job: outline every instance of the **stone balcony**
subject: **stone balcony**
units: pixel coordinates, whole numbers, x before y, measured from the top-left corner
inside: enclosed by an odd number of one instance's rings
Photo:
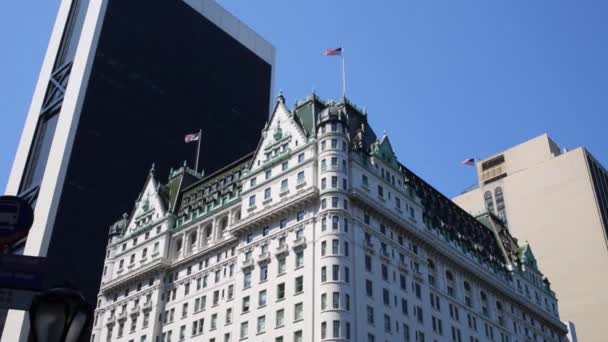
[[[292,248],[295,250],[301,249],[306,247],[306,238],[304,237],[298,237],[300,238],[296,238],[293,242]]]
[[[268,252],[263,252],[265,253],[261,253],[258,257],[258,263],[266,263],[270,261],[270,253]]]
[[[288,253],[288,248],[287,244],[283,244],[283,245],[278,246],[275,253],[278,255],[280,255]]]
[[[241,268],[243,269],[252,268],[254,266],[254,262],[252,258],[251,258],[243,261]]]
[[[152,309],[152,301],[150,300],[145,301],[142,305],[142,310],[144,311],[148,311]]]
[[[124,310],[117,313],[117,320],[122,321],[126,320],[127,316],[127,312]]]
[[[129,310],[129,314],[133,316],[134,315],[138,315],[140,311],[140,306],[138,305],[136,305],[132,307]]]

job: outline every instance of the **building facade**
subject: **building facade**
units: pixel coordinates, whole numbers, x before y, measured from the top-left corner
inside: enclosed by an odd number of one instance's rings
[[[194,160],[194,148],[180,148],[184,135],[205,128],[205,139],[219,143],[213,150],[202,144],[199,155],[207,172],[217,170],[254,149],[269,112],[275,52],[273,46],[212,0],[128,0],[62,0],[27,116],[6,189],[7,193],[27,199],[34,208],[35,220],[27,238],[13,246],[12,253],[46,257],[48,266],[45,288],[69,282],[82,291],[88,301],[93,302],[97,296],[107,233],[106,224],[130,208],[139,189],[132,187],[155,160],[157,170],[164,173],[183,159]],[[0,326],[3,342],[27,341],[28,327],[26,311],[1,309]],[[92,216],[99,217],[83,230],[81,222]],[[115,188],[125,189],[122,197],[115,197]],[[114,203],[108,210],[99,210],[107,203]],[[237,144],[226,130],[240,138]]]
[[[167,182],[159,182],[153,167],[132,211],[111,226],[93,329],[93,341],[158,342],[194,341],[215,342],[244,341],[292,342],[315,341],[441,341],[472,342],[565,341],[566,328],[559,319],[556,296],[539,270],[529,245],[520,246],[496,217],[488,213],[473,218],[398,162],[387,136],[378,137],[368,123],[367,114],[345,99],[339,102],[323,102],[315,94],[289,109],[280,95],[256,151],[209,175],[202,175],[185,166],[170,172]]]
[[[564,319],[570,321],[568,325],[576,324],[576,333],[581,341],[605,341],[604,311],[608,303],[608,295],[605,290],[608,286],[608,186],[608,171],[584,148],[580,147],[569,151],[562,150],[548,135],[544,134],[521,144],[477,162],[478,186],[454,198],[454,202],[473,214],[487,210],[492,211],[508,225],[510,232],[533,245],[540,265],[552,281],[553,287],[560,296],[560,310]]]

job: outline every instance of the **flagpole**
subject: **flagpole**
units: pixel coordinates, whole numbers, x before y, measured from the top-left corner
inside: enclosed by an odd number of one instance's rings
[[[345,65],[344,48],[342,47],[342,69],[342,77],[343,93],[343,97],[345,100],[346,96],[346,82]]]
[[[197,143],[197,148],[195,166],[195,172],[198,173],[199,158],[200,152],[200,148],[202,137],[202,129],[199,129]]]

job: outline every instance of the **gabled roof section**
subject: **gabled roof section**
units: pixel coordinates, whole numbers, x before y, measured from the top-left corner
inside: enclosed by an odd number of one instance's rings
[[[262,133],[262,138],[255,153],[251,167],[252,170],[261,167],[268,162],[279,159],[297,146],[303,144],[307,141],[307,136],[306,132],[297,118],[286,108],[284,97],[279,95],[274,111],[269,121],[266,125]]]
[[[388,136],[385,132],[379,141],[371,145],[371,152],[372,156],[378,158],[384,162],[388,165],[398,171],[399,166],[398,161],[391,144],[389,140]]]
[[[143,188],[138,197],[135,203],[135,206],[126,226],[126,230],[123,232],[123,236],[135,231],[148,225],[148,223],[164,216],[167,212],[167,206],[166,199],[164,195],[164,189],[160,183],[156,180],[154,165],[152,165]]]
[[[505,226],[501,219],[491,212],[487,211],[474,217],[482,224],[495,233],[499,245],[503,252],[505,259],[509,261],[511,267],[518,262],[518,257],[519,249],[517,239],[513,237]]]
[[[538,271],[538,267],[536,259],[532,251],[531,246],[527,243],[521,247],[521,248],[519,252],[519,258],[520,262],[528,267],[537,271]]]
[[[188,167],[186,161],[184,161],[183,166],[179,168],[170,170],[168,183],[164,189],[163,194],[166,199],[168,206],[168,210],[173,213],[176,213],[178,204],[181,199],[181,194],[182,190],[200,180],[203,178],[204,173],[198,173]]]
[[[293,111],[294,116],[300,123],[307,136],[308,137],[316,135],[316,125],[317,117],[320,112],[327,107],[327,103],[321,100],[313,91],[312,95],[308,96],[304,100],[296,102],[295,107]]]

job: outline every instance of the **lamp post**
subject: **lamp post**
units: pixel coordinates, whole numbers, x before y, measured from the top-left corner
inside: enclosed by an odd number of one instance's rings
[[[81,293],[73,289],[67,288],[55,288],[41,293],[34,298],[29,310],[30,326],[31,331],[34,342],[77,342],[80,338],[93,315],[93,309],[91,305],[87,303]]]

